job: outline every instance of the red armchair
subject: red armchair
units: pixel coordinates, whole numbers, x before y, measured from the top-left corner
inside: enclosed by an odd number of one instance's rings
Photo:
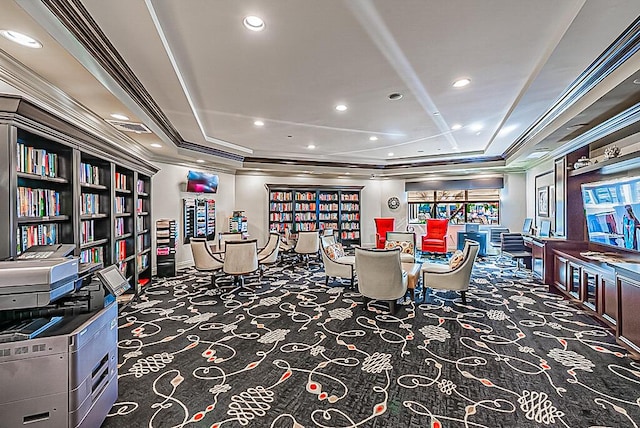
[[[381,249],[385,248],[386,237],[386,233],[394,230],[395,224],[395,218],[374,218],[376,229],[376,248]]]
[[[422,236],[422,252],[443,253],[447,253],[447,243],[448,219],[427,219],[426,235]]]

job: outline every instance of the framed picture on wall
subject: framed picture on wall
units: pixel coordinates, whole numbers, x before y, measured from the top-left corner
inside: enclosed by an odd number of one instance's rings
[[[549,216],[549,186],[545,186],[537,189],[537,214],[541,217],[545,217]]]

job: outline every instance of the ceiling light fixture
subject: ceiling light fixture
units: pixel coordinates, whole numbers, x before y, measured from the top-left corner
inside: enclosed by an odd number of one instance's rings
[[[43,47],[42,43],[31,37],[22,33],[11,30],[0,30],[0,35],[13,42],[31,48],[41,48]]]
[[[338,104],[340,105],[336,105],[335,108],[338,111],[345,111],[347,110],[347,106],[343,104]]]
[[[452,125],[451,129],[454,130],[458,130],[462,128],[463,126],[460,124],[456,124]]]
[[[391,100],[399,100],[403,98],[403,94],[399,93],[392,93],[388,95],[388,99]]]
[[[114,113],[110,115],[110,116],[115,119],[127,121],[129,120],[129,117],[125,115],[118,113]]]
[[[255,122],[254,120],[254,125],[260,127],[264,126],[264,122],[260,120],[256,120]]]
[[[378,139],[378,137],[376,136],[370,136],[369,139],[371,141],[377,141]]]
[[[394,156],[394,153],[393,152],[389,152],[388,155],[389,157]]]
[[[438,111],[436,111],[432,114],[435,116],[439,116],[440,114],[440,112]]]
[[[197,159],[196,162],[199,163],[203,163],[206,162],[202,159]]]
[[[162,146],[161,144],[155,143],[151,143],[150,146],[156,148],[161,148]]]
[[[312,150],[316,148],[317,147],[313,144],[310,144],[306,147],[311,150]]]
[[[265,26],[265,22],[260,18],[256,16],[246,16],[243,21],[244,26],[248,29],[252,31],[257,32],[264,30]]]
[[[470,84],[471,82],[472,81],[468,78],[463,78],[455,81],[453,81],[455,82],[451,85],[456,88],[461,88],[466,86]]]
[[[476,132],[481,131],[483,128],[483,124],[479,123],[473,123],[475,124],[471,124],[469,128],[471,131]]]

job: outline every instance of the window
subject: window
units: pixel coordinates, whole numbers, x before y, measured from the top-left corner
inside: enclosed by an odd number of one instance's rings
[[[452,224],[473,223],[495,225],[499,224],[499,189],[476,189],[472,190],[459,190],[407,192],[408,206],[409,211],[408,216],[409,222],[414,224],[425,223],[427,218],[447,218]]]

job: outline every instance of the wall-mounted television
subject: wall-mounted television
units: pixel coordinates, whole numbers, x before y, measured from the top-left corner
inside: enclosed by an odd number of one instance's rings
[[[606,181],[582,184],[582,197],[589,237],[589,241],[638,251],[640,239],[640,221],[637,217],[640,213],[640,177],[625,177]]]
[[[195,171],[188,171],[186,191],[188,192],[201,193],[216,193],[218,186],[218,176],[214,174],[207,173]]]

